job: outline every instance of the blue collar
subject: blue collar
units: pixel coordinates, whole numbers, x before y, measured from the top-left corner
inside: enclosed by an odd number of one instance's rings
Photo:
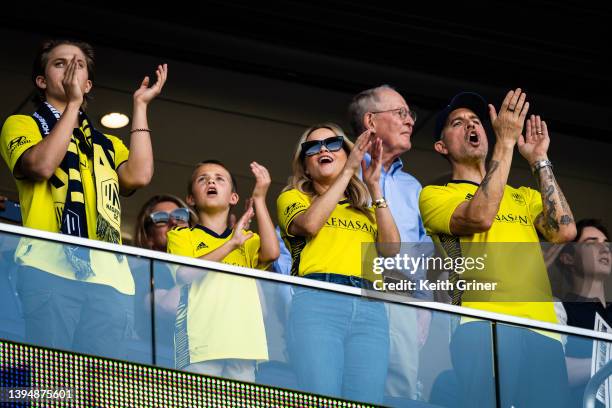
[[[195,227],[216,238],[220,238],[222,239],[226,238],[230,236],[232,232],[232,229],[228,228],[222,233],[218,234],[214,231],[202,225],[196,223]]]
[[[469,180],[463,180],[457,179],[455,180],[449,180],[447,184],[451,183],[455,183],[459,184],[464,183],[475,185],[475,186],[480,187],[480,184]]]

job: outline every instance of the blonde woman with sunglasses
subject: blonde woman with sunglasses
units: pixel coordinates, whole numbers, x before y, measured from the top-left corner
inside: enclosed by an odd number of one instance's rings
[[[362,274],[362,243],[381,244],[378,251],[385,256],[393,256],[399,247],[399,233],[379,185],[382,159],[382,142],[368,130],[359,136],[354,145],[348,140],[339,126],[331,122],[310,127],[302,135],[293,154],[293,174],[288,185],[277,200],[278,215],[282,236],[292,255],[292,274],[306,278],[368,289],[373,289],[373,277]],[[307,288],[296,288],[289,318],[289,354],[301,389],[321,394],[374,403],[382,402],[388,362],[389,337],[387,317],[383,303]],[[363,160],[366,151],[370,153],[373,159],[368,167]],[[358,178],[361,168],[364,182]]]

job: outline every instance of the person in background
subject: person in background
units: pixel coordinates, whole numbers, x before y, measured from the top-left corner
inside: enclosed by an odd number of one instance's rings
[[[556,263],[568,284],[568,291],[562,297],[568,325],[593,330],[599,330],[596,323],[596,319],[602,319],[608,326],[612,327],[612,303],[606,299],[605,290],[605,283],[609,280],[612,270],[612,257],[610,243],[610,237],[607,227],[598,219],[583,219],[577,222],[577,235],[573,242],[564,246],[556,259]],[[591,377],[591,369],[593,349],[593,341],[577,336],[568,336],[566,347],[566,361],[568,369],[572,406],[577,406],[581,405],[586,384]]]
[[[174,329],[177,308],[180,296],[180,288],[176,283],[176,278],[173,268],[163,262],[154,262],[153,274],[151,276],[150,261],[137,261],[135,257],[130,266],[134,278],[136,291],[135,300],[135,329],[141,339],[151,339],[151,303],[154,299],[155,311],[155,337],[156,345],[168,348],[173,348]],[[138,214],[134,234],[133,245],[143,248],[163,252],[167,251],[167,232],[175,227],[187,227],[197,224],[197,217],[184,201],[174,195],[162,194],[151,197],[142,207]]]
[[[8,199],[8,197],[0,195],[0,222],[12,225],[16,225],[21,226],[22,224],[21,210],[19,202],[13,201]]]
[[[389,85],[382,85],[361,92],[354,96],[348,108],[349,121],[354,135],[358,135],[369,128],[383,143],[383,152],[380,185],[383,196],[387,200],[401,237],[402,247],[401,251],[415,257],[429,254],[434,251],[431,238],[427,235],[420,215],[418,201],[422,187],[418,180],[406,171],[401,156],[412,148],[412,134],[417,118],[416,112],[411,109],[402,95]],[[390,303],[388,308],[390,335],[390,350],[389,367],[385,389],[387,397],[415,399],[417,392],[419,357],[419,351],[427,339],[432,313],[425,309],[418,309]],[[426,271],[420,267],[414,274],[395,274],[402,279],[410,279],[417,283],[425,278]],[[433,300],[431,291],[417,290],[409,295],[420,300]],[[365,157],[366,163],[370,163],[371,157],[366,153]]]

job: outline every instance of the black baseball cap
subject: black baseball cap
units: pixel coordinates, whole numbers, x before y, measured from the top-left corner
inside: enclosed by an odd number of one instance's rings
[[[489,119],[488,114],[488,106],[484,98],[478,94],[473,92],[461,92],[453,97],[448,105],[443,110],[438,113],[435,126],[434,141],[440,140],[442,131],[445,125],[447,119],[451,112],[460,108],[467,108],[473,111],[480,119],[483,124],[487,123]]]

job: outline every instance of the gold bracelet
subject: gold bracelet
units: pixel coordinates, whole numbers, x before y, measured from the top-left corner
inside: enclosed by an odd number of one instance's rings
[[[388,205],[384,197],[378,199],[373,202],[373,206],[378,209],[379,208],[387,208],[388,206]]]
[[[151,130],[147,128],[139,128],[135,129],[133,129],[130,131],[130,135],[131,134],[135,132],[147,132],[151,133]]]

